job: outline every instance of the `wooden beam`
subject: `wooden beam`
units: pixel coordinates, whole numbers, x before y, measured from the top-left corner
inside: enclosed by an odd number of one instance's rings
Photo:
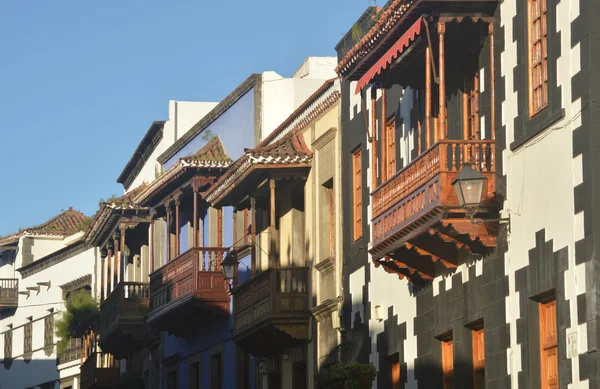
[[[422,273],[421,277],[425,279],[431,279],[435,276],[434,265],[430,257],[421,255],[415,251],[411,250],[406,247],[400,249],[395,251],[393,255],[389,256],[400,265],[404,265],[413,270],[419,273]]]
[[[377,158],[377,135],[376,112],[376,92],[377,90],[375,86],[373,86],[371,92],[371,129],[372,133],[371,154],[371,163],[372,175],[371,192],[377,188],[377,175],[378,171]]]
[[[381,152],[382,156],[381,161],[381,169],[382,183],[386,181],[388,177],[387,172],[388,157],[387,152],[387,134],[386,127],[387,121],[386,98],[386,88],[381,89],[382,94],[381,99],[381,106],[382,104],[380,125],[382,142],[381,143]]]
[[[426,140],[426,149],[429,149],[431,145],[431,105],[432,101],[431,96],[432,89],[431,76],[431,49],[429,45],[426,48],[426,75],[425,98],[425,118]]]
[[[442,22],[438,22],[439,50],[439,76],[440,80],[439,89],[439,111],[438,115],[439,119],[439,127],[440,139],[443,140],[447,138],[446,113],[446,107],[445,76],[445,54],[444,41],[446,29],[446,25]]]
[[[254,196],[250,197],[251,209],[251,272],[253,279],[256,275],[257,266],[256,249],[256,200]]]
[[[438,252],[438,254],[442,254],[436,249],[431,250],[430,245],[426,246],[429,250],[423,248],[424,245],[418,246],[407,242],[406,245],[407,248],[414,250],[421,255],[426,256],[430,256],[433,262],[440,262],[447,268],[456,268],[457,266],[456,253],[447,253],[446,255],[442,256],[434,254],[433,252]],[[448,259],[448,255],[452,256],[453,260]]]
[[[495,139],[495,71],[494,48],[494,25],[493,20],[488,23],[489,34],[490,56],[490,103],[491,107],[490,118],[491,122],[490,127],[490,139]]]

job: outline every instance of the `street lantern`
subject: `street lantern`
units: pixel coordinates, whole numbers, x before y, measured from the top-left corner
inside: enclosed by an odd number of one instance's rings
[[[472,210],[478,208],[482,200],[482,196],[485,178],[481,173],[475,170],[467,164],[459,173],[456,178],[452,183],[453,188],[458,198],[460,206],[463,208]]]
[[[226,281],[232,281],[234,277],[235,270],[236,264],[237,266],[237,261],[233,252],[231,251],[226,254],[226,258],[222,261],[221,266],[221,270],[224,277]]]

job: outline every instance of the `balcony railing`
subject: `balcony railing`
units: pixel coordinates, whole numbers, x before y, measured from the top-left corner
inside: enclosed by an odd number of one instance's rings
[[[114,359],[109,355],[96,352],[90,354],[80,369],[81,375],[81,383],[80,387],[83,389],[102,388],[110,388],[114,387],[119,375],[119,368],[114,365]]]
[[[100,334],[100,344],[103,350],[116,355],[126,350],[126,345],[133,346],[127,337],[135,339],[139,339],[143,337],[143,327],[145,323],[145,317],[149,309],[150,297],[150,288],[148,283],[128,282],[121,282],[117,286],[109,295],[101,305],[99,332]]]
[[[291,267],[289,268],[273,268],[265,271],[237,288],[233,291],[234,303],[234,336],[238,335],[268,319],[292,319],[298,316],[308,316],[308,267]]]
[[[18,279],[0,279],[0,309],[9,308],[14,308],[18,306]]]
[[[228,287],[221,272],[221,264],[229,249],[223,248],[202,247],[190,249],[151,274],[150,279],[151,304],[148,320],[151,324],[173,308],[178,308],[187,301],[192,299],[196,302],[204,303],[208,306],[213,305],[224,311],[228,311],[229,302]],[[162,329],[178,323],[160,324],[157,328]],[[186,320],[192,319],[189,315]]]
[[[398,172],[372,193],[373,211],[373,241],[375,245],[437,208],[452,209],[459,209],[459,202],[450,184],[462,168],[463,164],[467,163],[480,172],[487,178],[484,190],[484,201],[489,201],[493,195],[495,188],[494,180],[495,166],[494,156],[495,148],[493,140],[444,140],[438,142],[403,169]]]
[[[82,350],[83,348],[82,338],[73,338],[70,339],[66,349],[58,354],[58,365],[70,362],[77,361],[81,359],[83,352]]]

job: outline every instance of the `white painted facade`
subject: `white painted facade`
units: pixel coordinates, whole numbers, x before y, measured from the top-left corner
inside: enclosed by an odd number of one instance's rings
[[[13,265],[0,267],[0,278],[18,278],[18,292],[27,292],[27,288],[39,286],[39,291],[31,290],[29,296],[19,294],[18,308],[12,314],[0,312],[0,360],[4,360],[4,332],[12,330],[12,362],[9,368],[5,367],[0,368],[0,389],[15,389],[31,387],[54,381],[54,388],[62,388],[60,381],[68,381],[73,389],[79,389],[78,382],[80,360],[77,360],[57,366],[56,334],[54,327],[51,347],[45,347],[45,318],[52,314],[56,323],[65,307],[63,296],[63,290],[60,286],[84,276],[90,276],[92,289],[95,282],[95,271],[96,249],[84,249],[70,257],[51,256],[58,250],[66,248],[68,244],[72,244],[73,238],[81,238],[84,233],[80,232],[68,238],[45,236],[23,236],[19,238],[18,251]],[[14,270],[22,267],[22,248],[24,240],[30,240],[36,250],[33,264],[39,260],[50,265],[25,277],[19,272]],[[32,352],[29,362],[24,361],[24,324],[32,322]],[[51,285],[37,285],[41,282]],[[54,263],[54,258],[60,258]]]
[[[153,181],[156,177],[157,162],[156,161],[159,156],[178,139],[217,105],[215,102],[195,102],[170,100],[168,106],[168,119],[165,123],[163,129],[163,137],[137,175],[130,186],[125,192],[131,191],[136,188],[144,182],[148,183]]]

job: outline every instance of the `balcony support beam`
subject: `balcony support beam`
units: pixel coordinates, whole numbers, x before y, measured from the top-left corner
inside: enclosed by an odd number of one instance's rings
[[[251,211],[251,268],[252,277],[256,276],[256,270],[257,265],[256,254],[256,200],[254,196],[250,197]]]
[[[439,77],[440,81],[439,86],[439,110],[438,114],[439,118],[439,127],[440,139],[443,140],[447,138],[446,115],[446,104],[445,81],[445,54],[444,41],[446,29],[446,24],[443,22],[438,22],[439,50]]]
[[[493,20],[491,20],[488,25],[489,33],[490,59],[490,109],[491,107],[490,116],[490,133],[491,139],[495,139],[495,74],[494,51],[494,27]]]
[[[193,246],[195,247],[199,247],[198,230],[198,195],[199,189],[198,185],[194,184],[193,185]]]
[[[120,269],[119,259],[120,261],[120,251],[119,242],[117,236],[115,236],[117,235],[113,236],[114,258],[113,269],[114,267],[113,276],[113,281],[112,290],[110,291],[114,290],[119,282],[120,273],[119,269]]]
[[[120,231],[120,279],[121,283],[126,281],[125,276],[125,268],[126,268],[124,255],[125,253],[125,239],[126,227],[121,227]]]
[[[371,157],[372,179],[371,187],[373,191],[377,186],[377,136],[376,111],[376,98],[377,88],[374,86],[372,86],[371,91],[371,131],[372,135],[371,150]]]
[[[166,232],[167,240],[167,263],[171,261],[171,200],[168,200],[166,204],[165,204],[167,220]]]
[[[150,273],[154,272],[155,249],[154,238],[155,233],[154,232],[154,225],[155,221],[154,214],[152,214],[150,219],[149,230],[149,260],[150,264],[149,265]]]
[[[180,255],[180,198],[178,194],[175,198],[175,255],[176,257]]]
[[[382,183],[386,181],[388,177],[387,172],[388,158],[387,151],[388,153],[387,141],[388,143],[387,136],[386,125],[387,121],[386,100],[386,88],[381,88],[382,95],[381,96],[381,119],[380,124],[382,144],[381,145],[382,154],[381,163],[381,169]]]
[[[105,298],[109,294],[112,289],[112,255],[114,247],[110,241],[108,244],[107,256],[106,271],[106,291]]]
[[[269,182],[270,186],[270,237],[269,260],[269,267],[272,268],[276,266],[276,252],[275,248],[276,244],[275,238],[276,228],[276,208],[275,193],[276,185],[275,181],[272,177]]]
[[[431,101],[432,103],[431,92],[432,87],[431,78],[431,47],[428,45],[426,48],[426,76],[425,99],[425,121],[426,143],[426,149],[429,149],[431,145]]]

